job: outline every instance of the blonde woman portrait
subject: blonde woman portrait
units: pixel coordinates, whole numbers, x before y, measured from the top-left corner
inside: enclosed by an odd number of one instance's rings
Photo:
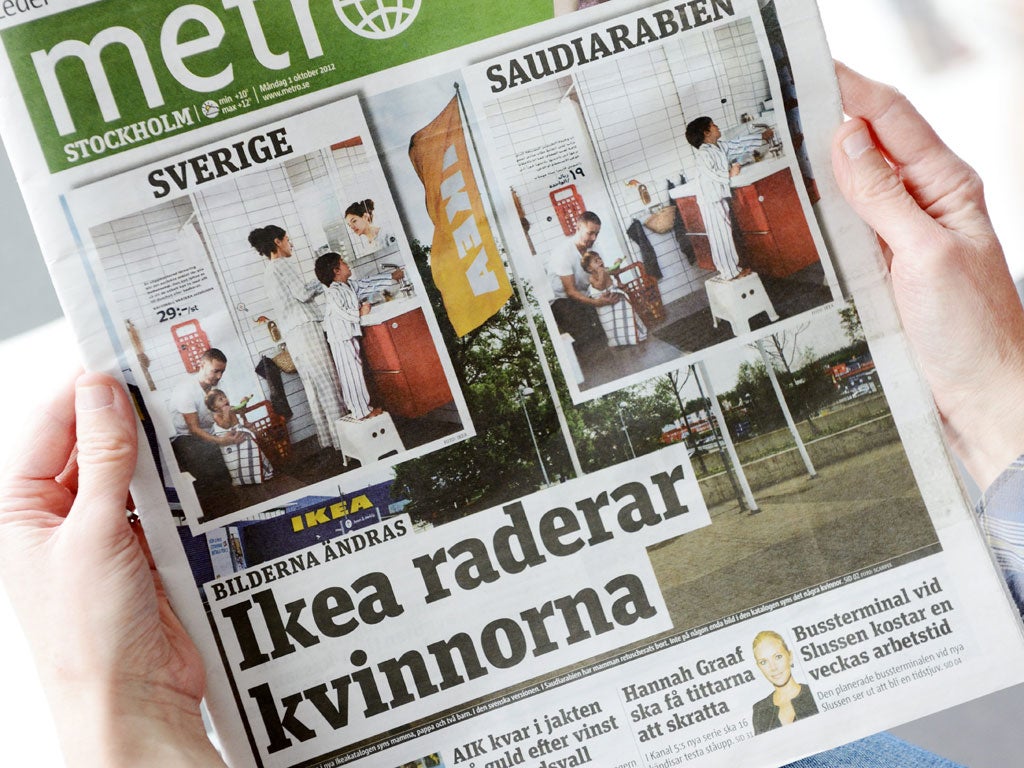
[[[752,718],[755,735],[786,725],[818,713],[818,709],[808,686],[797,682],[792,675],[792,655],[784,639],[774,631],[767,630],[758,633],[753,640],[752,646],[755,663],[762,674],[775,688],[768,696],[754,704]]]

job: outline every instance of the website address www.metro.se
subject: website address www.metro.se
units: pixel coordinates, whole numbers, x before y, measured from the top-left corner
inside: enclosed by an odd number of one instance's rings
[[[260,97],[264,102],[270,101],[302,91],[309,89],[310,85],[310,81],[305,81],[300,83],[296,83],[278,90],[271,91],[261,94]]]

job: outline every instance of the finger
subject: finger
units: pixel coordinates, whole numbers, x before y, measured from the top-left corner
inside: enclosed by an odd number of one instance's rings
[[[78,484],[78,465],[77,461],[78,453],[76,445],[73,449],[65,467],[55,479],[71,493],[76,495]]]
[[[158,579],[156,566],[144,529],[140,523],[132,524],[132,530],[137,540],[148,565],[154,576],[154,580]]]
[[[73,450],[66,467],[56,479],[58,483],[68,490],[72,496],[77,494],[78,488],[78,452],[76,446]],[[130,491],[126,499],[126,509],[131,510],[135,510],[135,504]]]
[[[73,380],[69,380],[54,396],[52,400],[33,415],[26,427],[20,448],[11,456],[5,474],[8,482],[17,481],[52,480],[63,472],[67,466],[75,444],[75,418],[73,400]]]
[[[0,484],[0,525],[9,529],[0,542],[17,550],[24,547],[24,539],[14,533],[16,529],[31,535],[51,529],[70,509],[74,495],[54,478],[66,470],[75,440],[72,388],[70,380],[54,397],[52,401],[33,415],[21,444],[9,463]],[[5,561],[8,554],[0,554]]]
[[[132,406],[124,390],[109,376],[89,373],[80,377],[76,383],[75,403],[77,423],[78,457],[78,494],[70,517],[74,518],[80,509],[91,519],[85,524],[101,526],[103,522],[116,521],[118,526],[126,526],[125,507],[129,481],[135,468],[136,450],[136,431]],[[93,510],[98,513],[94,516],[88,513]]]
[[[853,118],[838,129],[833,141],[832,160],[836,179],[843,194],[857,212],[894,251],[918,252],[943,234],[943,230],[918,204],[906,189],[896,170],[888,163],[876,144],[869,126],[861,118]]]
[[[846,114],[854,118],[859,117],[869,124],[877,147],[897,168],[904,187],[918,206],[944,226],[971,236],[990,234],[980,181],[971,167],[950,150],[905,96],[892,87],[867,78],[836,61],[836,70]]]
[[[913,168],[917,162],[928,162],[941,163],[943,155],[955,156],[913,106],[898,90],[886,84],[869,79],[839,62],[834,62],[843,100],[844,112],[851,117],[860,117],[871,124],[876,134],[894,162],[901,167]]]
[[[15,579],[27,562],[32,562],[35,546],[48,538],[70,509],[74,496],[54,478],[66,469],[75,443],[75,424],[72,382],[70,378],[45,406],[37,409],[31,415],[24,434],[10,460],[0,483],[0,567],[7,579]]]

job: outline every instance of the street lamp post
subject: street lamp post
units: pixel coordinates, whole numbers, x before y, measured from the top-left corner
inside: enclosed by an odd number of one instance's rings
[[[622,427],[622,430],[626,438],[631,456],[635,459],[636,457],[635,451],[625,422],[622,410],[627,404],[623,402],[619,402],[617,407],[618,413]]]
[[[524,383],[517,388],[517,392],[526,419],[531,438],[542,474],[545,486],[549,486],[550,482],[544,461],[543,460],[526,406],[526,397],[534,393],[533,388]]]

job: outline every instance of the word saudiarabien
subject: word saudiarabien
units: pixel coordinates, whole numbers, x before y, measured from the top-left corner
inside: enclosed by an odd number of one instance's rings
[[[562,73],[567,70],[626,52],[735,15],[732,0],[689,0],[670,9],[661,9],[635,18],[629,23],[620,23],[565,42],[559,42],[507,62],[489,66],[486,72],[492,94]]]

